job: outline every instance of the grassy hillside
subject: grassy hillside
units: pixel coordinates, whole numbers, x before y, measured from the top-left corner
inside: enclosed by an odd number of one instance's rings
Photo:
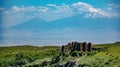
[[[17,66],[20,67],[18,66],[27,67],[56,67],[54,66],[59,67],[68,67],[72,66],[81,67],[90,67],[88,66],[95,67],[119,67],[120,65],[120,43],[118,42],[111,44],[100,44],[94,45],[92,46],[93,50],[90,52],[86,52],[74,51],[72,55],[67,54],[63,56],[57,56],[59,55],[59,51],[60,47],[56,46],[47,46],[43,47],[29,46],[18,46],[4,47],[0,47],[0,67],[13,67]]]
[[[20,60],[22,62],[24,62],[23,65],[27,63],[30,63],[36,61],[37,59],[52,58],[52,57],[57,55],[58,53],[58,47],[54,46],[39,47],[31,46],[13,46],[9,47],[0,47],[0,65],[1,67],[4,66],[6,66],[4,67],[14,64],[12,65],[17,64],[15,65],[19,64]],[[19,63],[16,63],[17,62]]]

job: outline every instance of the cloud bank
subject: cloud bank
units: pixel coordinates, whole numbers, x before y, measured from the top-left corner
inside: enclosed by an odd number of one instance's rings
[[[57,20],[69,17],[76,15],[80,15],[81,17],[88,18],[97,18],[106,17],[110,18],[115,17],[120,17],[120,13],[116,12],[109,12],[99,8],[95,8],[95,7],[89,4],[82,2],[79,2],[71,4],[67,5],[69,4],[64,4],[64,3],[61,5],[52,4],[48,4],[45,6],[13,6],[12,8],[4,10],[6,9],[1,7],[0,9],[1,13],[3,16],[3,26],[11,26],[19,24],[29,20],[35,17],[41,18],[48,22],[51,21]],[[108,10],[112,10],[114,6],[115,9],[116,7],[117,9],[118,5],[112,4],[108,4],[109,6],[108,5]]]

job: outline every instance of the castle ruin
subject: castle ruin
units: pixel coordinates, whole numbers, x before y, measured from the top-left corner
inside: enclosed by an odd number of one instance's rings
[[[91,52],[92,48],[92,43],[88,43],[84,42],[83,43],[79,42],[73,42],[69,43],[67,45],[63,45],[61,51],[62,56],[64,53],[65,55],[65,49],[70,49],[72,51],[76,51],[74,50],[80,51],[84,51],[85,52],[86,51]]]

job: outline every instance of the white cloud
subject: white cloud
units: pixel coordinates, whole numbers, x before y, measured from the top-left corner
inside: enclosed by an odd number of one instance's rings
[[[69,4],[71,5],[64,4],[60,5],[52,4],[48,4],[45,6],[24,6],[18,7],[20,6],[13,6],[11,9],[7,10],[3,9],[5,8],[0,8],[1,11],[2,9],[4,16],[4,18],[3,18],[5,25],[11,26],[14,25],[22,23],[31,19],[35,17],[38,17],[43,19],[49,22],[50,21],[58,20],[64,18],[70,17],[74,15],[81,15],[81,17],[87,17],[87,18],[91,17],[95,18],[96,17],[120,17],[119,15],[120,15],[119,13],[112,13],[112,12],[110,13],[99,8],[96,8],[89,4],[81,2],[76,2],[78,3]],[[118,4],[117,6],[114,4],[109,4],[109,7],[111,6],[115,6],[118,7]],[[112,8],[108,8],[111,9],[112,9]]]
[[[47,6],[53,7],[57,6],[54,4],[47,4]]]
[[[21,10],[16,6],[11,7],[14,9],[12,10],[19,12]]]
[[[50,8],[44,7],[39,7],[38,10],[38,12],[43,12],[44,13],[50,10],[48,9]]]
[[[112,10],[112,8],[110,7],[106,8],[109,10]]]
[[[89,8],[90,13],[91,12],[95,12],[98,13],[99,11],[98,10],[93,8]]]
[[[34,6],[29,6],[27,7],[23,6],[19,7],[17,6],[13,6],[11,10],[17,12],[31,12],[36,10],[36,7]]]
[[[120,4],[117,4],[111,3],[106,5],[109,7],[107,7],[109,15],[109,17],[112,17],[110,18],[114,17],[118,17],[119,19],[120,15]]]
[[[120,8],[120,4],[115,4],[111,3],[107,5],[110,7],[116,8]]]
[[[114,11],[118,10],[119,12],[120,8],[120,4],[115,4],[111,3],[106,5],[109,7],[106,9]]]
[[[81,2],[77,2],[79,3],[73,3],[71,6],[77,10],[80,11],[88,11],[88,8],[93,7],[91,5]]]
[[[86,3],[80,2],[79,2],[77,3],[72,4],[72,7],[76,9],[76,11],[78,11],[80,13],[86,13],[85,17],[87,14],[88,16],[88,12],[89,13],[94,13],[90,15],[90,14],[89,15],[89,17],[95,17],[95,13],[96,14],[99,14],[97,15],[96,16],[96,17],[103,16],[103,17],[107,17],[109,15],[100,9],[99,8],[95,8],[91,5]]]

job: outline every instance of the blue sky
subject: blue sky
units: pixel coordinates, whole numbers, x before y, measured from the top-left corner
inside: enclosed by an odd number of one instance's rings
[[[44,44],[46,43],[42,40],[54,40],[52,41],[53,43],[51,44],[54,44],[59,41],[59,44],[64,44],[70,41],[84,41],[96,43],[109,43],[113,42],[118,41],[120,40],[120,35],[119,37],[120,31],[119,24],[120,24],[119,20],[120,16],[120,1],[118,0],[73,0],[8,0],[1,0],[0,3],[1,29],[3,30],[0,32],[1,34],[1,45],[18,44],[34,44],[35,39],[41,41],[37,41],[37,44],[41,45],[41,42]],[[30,40],[25,40],[27,41],[23,43],[24,42],[20,41],[25,39],[31,39],[31,43],[27,42]],[[21,42],[14,41],[17,40]]]

